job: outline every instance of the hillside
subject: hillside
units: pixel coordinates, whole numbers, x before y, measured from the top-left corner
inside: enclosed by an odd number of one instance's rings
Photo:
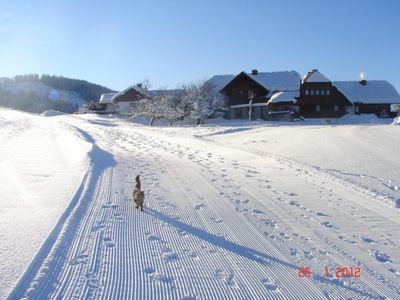
[[[398,153],[399,127],[389,125],[321,125],[253,123],[173,127],[147,127],[122,120],[94,115],[60,116],[45,117],[0,109],[0,123],[4,128],[0,154],[4,160],[0,167],[1,172],[5,175],[0,183],[0,250],[0,298],[19,299],[320,299],[400,299],[399,209],[395,200],[400,198],[400,178],[396,168],[400,163]],[[136,174],[141,176],[146,197],[144,212],[136,210],[130,198]],[[304,273],[307,266],[312,273]]]
[[[112,90],[102,86],[82,80],[68,78],[60,76],[29,74],[30,75],[19,75],[12,78],[0,78],[0,105],[29,112],[40,113],[46,110],[52,109],[68,113],[75,111],[80,106],[88,101],[97,101],[102,93],[112,92]]]

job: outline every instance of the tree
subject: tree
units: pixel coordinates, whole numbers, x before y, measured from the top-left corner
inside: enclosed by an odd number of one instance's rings
[[[214,85],[206,81],[203,81],[198,83],[193,83],[186,86],[185,93],[183,100],[191,105],[191,111],[189,117],[198,121],[198,124],[203,124],[205,119],[212,115],[216,109],[224,108],[226,100],[224,95],[220,93]]]

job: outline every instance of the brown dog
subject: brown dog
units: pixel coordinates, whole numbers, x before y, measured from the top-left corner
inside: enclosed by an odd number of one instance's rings
[[[137,210],[140,206],[141,211],[143,211],[144,197],[144,191],[141,191],[141,183],[139,177],[141,175],[137,175],[135,179],[136,182],[134,190],[132,194],[134,202],[136,203],[136,206]]]

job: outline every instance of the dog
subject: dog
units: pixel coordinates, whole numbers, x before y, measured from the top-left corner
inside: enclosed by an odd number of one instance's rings
[[[140,175],[137,175],[135,179],[136,182],[133,193],[132,192],[133,199],[136,205],[136,209],[139,209],[140,206],[141,211],[143,211],[144,197],[145,199],[144,193],[141,189]]]

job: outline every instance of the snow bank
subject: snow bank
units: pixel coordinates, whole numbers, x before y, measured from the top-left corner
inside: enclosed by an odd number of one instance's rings
[[[41,113],[41,116],[48,117],[58,116],[62,115],[66,115],[67,114],[59,111],[51,110],[46,110],[45,112]]]
[[[1,234],[0,245],[1,252],[0,261],[0,299],[4,299],[14,286],[53,228],[73,197],[88,168],[88,153],[92,146],[81,138],[74,129],[55,119],[41,117],[36,115],[10,110],[0,109],[0,125],[2,129],[0,133],[0,171],[2,178],[0,182],[0,230]]]
[[[394,118],[392,125],[400,125],[400,117],[395,117],[397,118]]]

